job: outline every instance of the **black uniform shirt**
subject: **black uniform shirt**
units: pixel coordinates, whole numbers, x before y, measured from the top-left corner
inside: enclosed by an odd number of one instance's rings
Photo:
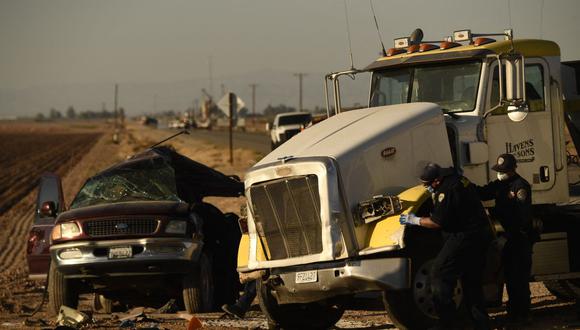
[[[450,233],[479,231],[485,226],[489,225],[486,213],[480,200],[475,186],[466,178],[457,174],[453,174],[445,177],[441,185],[433,195],[434,208],[431,215],[431,219],[435,222],[440,225],[442,230]]]
[[[492,214],[497,217],[507,233],[521,231],[528,232],[531,228],[532,213],[531,208],[531,187],[529,183],[516,173],[516,174],[505,181],[495,180],[482,187],[477,187],[481,200],[488,200],[495,199],[495,207]]]

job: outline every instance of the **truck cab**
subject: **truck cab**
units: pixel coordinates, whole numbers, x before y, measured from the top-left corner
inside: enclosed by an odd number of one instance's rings
[[[428,216],[432,203],[430,194],[418,183],[419,170],[428,162],[454,167],[475,183],[482,185],[496,178],[491,168],[499,154],[512,153],[518,161],[518,171],[532,186],[536,229],[542,232],[542,240],[535,245],[533,275],[538,280],[572,279],[566,284],[576,284],[580,263],[573,254],[579,233],[576,209],[570,207],[564,125],[560,52],[558,45],[550,40],[514,40],[512,30],[484,36],[464,29],[438,42],[423,42],[417,34],[395,40],[395,46],[363,70],[352,69],[328,74],[325,79],[328,119],[305,131],[275,150],[250,169],[246,176],[247,229],[242,238],[238,254],[238,269],[246,279],[258,279],[262,309],[272,323],[284,327],[305,327],[301,319],[325,327],[332,326],[341,316],[347,296],[360,292],[381,291],[389,318],[400,328],[428,328],[435,320],[429,287],[430,265],[441,245],[440,233],[422,228],[408,228],[399,224],[399,214],[409,212]],[[342,105],[340,79],[365,72],[371,75],[368,108],[345,111]],[[489,304],[501,304],[501,243],[488,256],[484,290]],[[500,238],[504,229],[492,218],[491,225]],[[456,300],[459,306],[462,297],[459,288]]]

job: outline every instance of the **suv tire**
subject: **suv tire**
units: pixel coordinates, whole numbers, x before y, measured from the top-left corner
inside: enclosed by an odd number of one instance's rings
[[[63,274],[58,271],[54,262],[51,262],[48,277],[48,293],[49,297],[48,302],[48,312],[54,315],[58,315],[61,306],[64,305],[68,307],[76,309],[78,305],[78,293],[73,281],[65,279]]]
[[[194,271],[183,275],[182,282],[182,291],[184,306],[188,313],[197,313],[211,310],[214,306],[214,285],[212,277],[212,267],[210,259],[206,253],[202,253]]]

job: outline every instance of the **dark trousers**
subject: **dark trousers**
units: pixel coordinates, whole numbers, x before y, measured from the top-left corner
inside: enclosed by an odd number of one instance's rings
[[[251,306],[252,301],[254,300],[257,294],[256,287],[256,282],[255,280],[253,281],[247,282],[244,287],[244,291],[243,293],[236,303],[237,306],[241,308],[245,313]]]
[[[503,250],[503,263],[506,283],[506,287],[509,298],[507,305],[507,311],[510,318],[526,317],[529,313],[531,297],[530,299],[529,279],[531,275],[532,257],[532,244],[526,235],[518,232],[519,233],[508,233],[506,243]]]
[[[435,259],[432,270],[432,286],[435,311],[439,317],[440,327],[445,328],[453,328],[457,326],[459,316],[456,303],[453,299],[455,289],[458,279],[462,282],[464,304],[475,329],[489,329],[489,319],[484,307],[482,284],[482,279],[489,242],[489,237],[484,233],[467,234],[463,233],[445,234],[446,238],[444,245]]]

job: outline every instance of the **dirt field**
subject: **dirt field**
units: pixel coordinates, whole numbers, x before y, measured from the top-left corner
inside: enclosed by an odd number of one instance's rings
[[[123,133],[119,144],[112,143],[111,128],[105,124],[67,123],[61,124],[11,123],[7,124],[0,123],[0,161],[2,172],[0,179],[0,195],[16,185],[26,187],[10,194],[20,194],[18,198],[1,198],[0,202],[7,210],[0,214],[0,328],[50,328],[55,319],[46,315],[45,308],[32,317],[26,315],[42,302],[44,282],[28,280],[25,252],[26,236],[33,217],[35,194],[34,186],[40,172],[53,171],[63,176],[65,199],[69,203],[86,178],[114,163],[144,149],[167,136],[167,132],[134,125],[129,126],[127,131]],[[572,302],[562,301],[550,294],[540,282],[532,285],[534,317],[534,323],[526,328],[535,329],[580,329],[577,309]],[[234,166],[228,163],[225,150],[183,137],[179,137],[169,143],[186,156],[213,167],[227,174],[236,174],[243,178],[244,172],[258,160],[254,151],[237,149],[234,154]],[[353,301],[341,321],[337,324],[337,328],[378,329],[395,329],[377,299],[360,298]],[[238,328],[267,328],[267,323],[255,304],[245,320],[224,319],[222,313],[197,314],[206,329]],[[188,322],[176,314],[156,314],[154,310],[145,310],[149,319],[136,324],[137,328],[152,327],[175,329],[184,329]],[[121,318],[127,314],[94,314],[95,323],[89,328],[117,329]],[[209,201],[224,211],[238,212],[240,205],[244,202],[243,198],[231,199],[214,199]],[[503,309],[489,310],[496,328],[504,321],[505,313]],[[91,296],[82,296],[79,310],[91,313]],[[34,158],[40,155],[47,158]]]

